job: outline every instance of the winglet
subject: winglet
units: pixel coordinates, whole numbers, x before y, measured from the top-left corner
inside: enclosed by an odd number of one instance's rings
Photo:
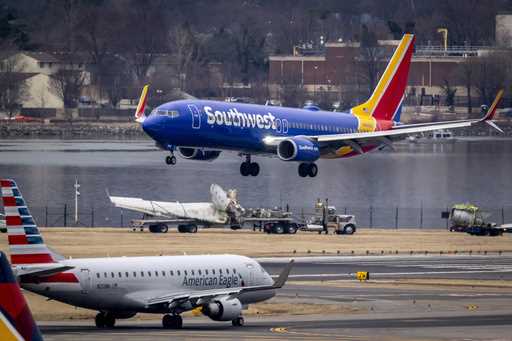
[[[293,258],[282,271],[278,278],[277,279],[274,283],[272,287],[275,289],[277,289],[282,288],[287,280],[293,266],[294,262]]]
[[[504,89],[500,89],[495,98],[493,102],[489,108],[486,114],[481,120],[484,121],[491,120],[493,119],[496,112],[496,110],[501,101],[503,97],[504,91]]]
[[[135,117],[136,121],[140,123],[144,121],[145,117],[144,113],[147,101],[149,86],[147,83],[143,88],[142,91],[137,107],[135,114]]]
[[[486,123],[497,130],[503,133],[503,130],[500,128],[492,121],[495,115],[496,111],[497,108],[501,101],[503,97],[504,91],[504,89],[500,89],[495,98],[493,102],[489,108],[486,114],[480,121]]]

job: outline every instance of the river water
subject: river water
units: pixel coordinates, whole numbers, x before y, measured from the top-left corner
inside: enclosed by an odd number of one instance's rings
[[[317,198],[329,198],[329,203],[336,206],[339,211],[355,214],[360,226],[385,227],[445,227],[446,222],[440,218],[441,211],[454,203],[471,202],[486,207],[495,222],[512,222],[512,140],[467,139],[454,142],[438,143],[400,143],[395,145],[395,150],[380,151],[348,159],[318,161],[319,175],[315,178],[300,178],[297,173],[297,164],[270,158],[253,158],[260,163],[261,171],[259,177],[242,177],[239,173],[240,158],[234,153],[224,153],[214,162],[189,161],[178,158],[177,166],[167,166],[163,160],[165,153],[156,149],[150,139],[128,140],[46,140],[22,139],[0,140],[0,177],[15,178],[39,224],[53,226],[72,225],[74,206],[74,182],[77,177],[81,185],[79,203],[80,225],[111,226],[127,225],[129,219],[139,216],[111,207],[106,194],[107,189],[114,195],[141,197],[145,199],[179,201],[209,201],[209,185],[215,182],[226,188],[237,188],[242,205],[247,207],[288,205],[296,211],[310,211]],[[63,216],[64,209],[68,215],[65,222]]]

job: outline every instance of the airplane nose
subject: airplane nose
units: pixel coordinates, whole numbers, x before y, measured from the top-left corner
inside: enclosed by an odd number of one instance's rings
[[[142,123],[142,128],[145,133],[154,138],[155,138],[158,133],[158,128],[159,124],[155,121],[157,121],[154,117],[150,116],[148,116]]]

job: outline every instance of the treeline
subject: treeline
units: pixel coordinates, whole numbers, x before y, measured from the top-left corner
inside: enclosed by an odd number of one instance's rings
[[[83,61],[85,55],[94,67],[94,80],[101,83],[114,104],[122,95],[120,88],[115,85],[131,82],[136,86],[148,80],[148,72],[162,53],[172,55],[173,67],[172,74],[158,74],[151,80],[161,88],[178,87],[199,96],[215,95],[214,90],[204,86],[211,63],[221,63],[223,83],[263,83],[267,76],[267,55],[272,54],[290,54],[296,45],[307,44],[315,48],[321,41],[360,40],[362,32],[371,31],[378,39],[399,38],[404,31],[416,31],[419,44],[441,45],[441,36],[436,32],[439,27],[448,28],[449,45],[484,45],[494,42],[495,14],[501,11],[512,10],[512,2],[504,0],[362,0],[358,1],[344,0],[281,0],[277,1],[263,0],[62,0],[2,0],[0,4],[0,37],[2,50],[11,49],[58,52]]]

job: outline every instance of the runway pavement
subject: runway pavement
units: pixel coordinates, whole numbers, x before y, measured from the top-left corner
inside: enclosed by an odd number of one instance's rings
[[[431,255],[371,256],[344,256],[312,257],[297,257],[290,278],[296,280],[321,280],[354,278],[356,271],[369,271],[373,279],[422,278],[444,278],[467,279],[499,279],[508,280],[512,279],[512,255],[506,255],[467,255],[461,256],[451,255],[435,256]],[[288,262],[290,258],[268,258],[258,258],[261,265],[272,274],[278,274],[280,269]]]
[[[270,316],[254,315],[246,316],[246,326],[234,329],[229,322],[215,322],[203,317],[185,317],[183,330],[162,330],[158,315],[154,320],[120,319],[115,329],[108,330],[96,329],[92,320],[84,321],[47,322],[40,325],[46,340],[168,340],[172,339],[255,340],[305,339],[314,340],[512,340],[512,287],[430,286],[399,286],[351,281],[345,281],[340,286],[320,281],[324,279],[346,279],[351,277],[355,271],[369,271],[377,277],[385,279],[419,278],[510,279],[512,268],[512,255],[496,256],[428,256],[398,257],[394,256],[298,258],[292,274],[294,280],[288,283],[271,302],[291,306],[318,305],[326,310],[323,314],[308,315],[294,310]],[[268,258],[260,260],[263,266],[273,273],[278,273],[288,259]]]

